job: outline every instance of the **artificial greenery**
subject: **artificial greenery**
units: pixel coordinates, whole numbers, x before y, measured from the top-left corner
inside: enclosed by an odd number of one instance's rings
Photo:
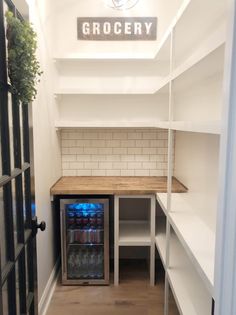
[[[37,42],[36,38],[36,34],[33,29],[30,23],[25,21],[21,21],[17,18],[13,16],[12,12],[8,11],[6,14],[7,26],[8,52],[8,72],[10,80],[11,86],[11,92],[16,96],[17,100],[23,103],[28,103],[34,100],[37,94],[36,85],[42,73],[40,69],[39,63],[36,57]]]

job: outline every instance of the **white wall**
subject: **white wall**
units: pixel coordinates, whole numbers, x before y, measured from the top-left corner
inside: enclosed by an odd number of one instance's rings
[[[187,121],[203,121],[216,120],[220,121],[221,117],[222,107],[222,81],[223,77],[222,73],[220,73],[204,80],[200,82],[194,83],[189,86],[186,82],[185,87],[186,89],[175,92],[175,84],[174,87],[174,120]]]
[[[168,131],[160,129],[111,129],[68,129],[62,131],[62,167],[64,176],[167,176],[168,146]]]
[[[188,187],[189,191],[184,197],[188,199],[188,203],[196,210],[196,215],[206,223],[213,232],[216,228],[216,212],[217,204],[218,178],[219,152],[219,136],[199,133],[194,133],[176,132],[175,145],[175,166],[174,175],[183,183]]]
[[[62,0],[58,1],[54,0],[54,9],[55,19],[54,32],[55,36],[54,55],[61,56],[90,55],[96,52],[96,54],[107,54],[112,53],[116,54],[131,53],[129,54],[152,55],[155,51],[158,43],[183,0],[140,0],[138,4],[133,9],[126,11],[117,11],[108,7],[105,0]],[[77,30],[76,23],[77,17],[82,17],[85,16],[104,17],[121,16],[149,16],[158,17],[158,41],[144,42],[113,42],[79,41],[77,39]]]
[[[163,80],[163,77],[167,75],[169,70],[169,65],[167,61],[160,62],[149,60],[134,60],[130,61],[128,60],[110,61],[104,60],[74,61],[69,60],[57,62],[56,64],[58,72],[58,81],[55,85],[55,92],[65,89],[80,91],[83,93],[91,91],[99,93],[109,93],[115,92],[120,93],[124,92],[133,93],[140,93],[145,92],[146,94],[155,92],[159,83]],[[168,58],[168,54],[166,54],[166,58]]]
[[[40,61],[42,70],[44,72],[38,87],[38,95],[36,100],[33,104],[34,147],[35,167],[35,183],[36,205],[37,215],[40,221],[42,220],[46,221],[47,227],[46,231],[38,233],[37,243],[38,257],[38,277],[39,301],[45,288],[48,280],[56,261],[54,243],[54,237],[53,212],[51,208],[50,195],[50,188],[61,175],[61,160],[60,143],[54,127],[54,116],[56,115],[52,85],[54,78],[54,73],[53,64],[50,51],[50,44],[51,12],[50,1],[38,0],[30,1],[30,18],[33,23],[38,36],[38,57]]]
[[[103,122],[104,124],[114,122],[145,122],[149,123],[161,120],[168,121],[168,96],[164,95],[95,95],[65,96],[60,97],[58,100],[58,116],[60,121],[95,122]]]

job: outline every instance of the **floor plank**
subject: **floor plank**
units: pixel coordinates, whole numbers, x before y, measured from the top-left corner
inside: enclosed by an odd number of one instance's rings
[[[164,287],[164,274],[162,270],[158,272],[156,287],[150,287],[149,282],[149,275],[142,264],[132,263],[122,263],[121,270],[120,286],[115,288],[112,282],[110,286],[89,286],[85,287],[81,286],[64,286],[58,285],[52,299],[47,315],[100,315],[163,315]],[[179,314],[172,297],[170,304],[170,315],[177,315]]]

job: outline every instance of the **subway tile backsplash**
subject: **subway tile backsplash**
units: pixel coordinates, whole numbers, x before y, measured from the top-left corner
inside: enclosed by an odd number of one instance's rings
[[[62,161],[62,170],[63,176],[167,176],[168,130],[158,129],[100,129],[65,129],[61,131]]]

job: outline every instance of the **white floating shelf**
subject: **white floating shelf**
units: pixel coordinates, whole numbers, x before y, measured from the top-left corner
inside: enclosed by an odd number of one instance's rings
[[[77,61],[84,61],[88,60],[93,61],[91,60],[98,61],[116,61],[123,60],[121,61],[129,60],[127,61],[138,60],[146,60],[150,61],[154,60],[154,53],[150,52],[150,53],[139,52],[131,51],[133,52],[115,53],[116,52],[108,53],[96,53],[98,52],[90,53],[81,53],[66,55],[62,55],[54,56],[54,60],[58,62]]]
[[[74,128],[155,128],[168,129],[169,125],[169,123],[160,121],[161,122],[152,121],[146,122],[148,121],[143,121],[138,122],[134,121],[56,121],[55,124],[55,128],[61,129]]]
[[[214,296],[214,271],[215,249],[215,235],[211,229],[195,214],[192,206],[185,199],[185,194],[179,194],[173,193],[171,198],[171,211],[169,214],[169,219],[172,226],[186,251],[188,255],[212,296]]]
[[[158,251],[164,267],[166,267],[166,239],[167,241],[166,234],[166,218],[161,217],[157,217],[156,230],[156,235],[155,239],[156,245]]]
[[[172,232],[171,237],[171,256],[170,269],[167,270],[167,274],[171,288],[177,304],[179,311],[181,315],[211,315],[211,305],[212,299],[210,294],[205,287],[203,282],[194,269],[186,254],[180,244],[176,236]]]
[[[193,132],[202,133],[216,134],[220,135],[221,133],[221,122],[219,121],[174,121],[170,123],[170,128],[174,130],[183,131]]]
[[[166,215],[166,216],[168,215],[167,208],[167,193],[158,193],[156,194],[157,200],[163,211]]]
[[[150,222],[146,221],[120,221],[119,230],[119,246],[149,246],[152,244],[151,243]]]
[[[150,95],[155,94],[157,89],[155,88],[147,88],[143,89],[132,87],[134,88],[127,88],[105,89],[100,87],[102,86],[98,86],[98,88],[92,88],[94,89],[86,88],[81,88],[83,89],[75,88],[64,88],[55,90],[54,94],[57,95],[124,95]]]

